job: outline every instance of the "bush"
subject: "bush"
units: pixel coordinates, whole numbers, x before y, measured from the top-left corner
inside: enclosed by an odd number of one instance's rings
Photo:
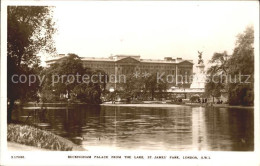
[[[8,128],[7,133],[7,140],[9,141],[27,145],[31,146],[35,146],[35,147],[48,149],[62,151],[70,151],[74,148],[73,147],[72,145],[67,145],[69,144],[64,141],[60,140],[57,136],[47,131],[42,130],[35,128],[34,127],[25,125],[9,124],[7,128]]]
[[[43,90],[41,94],[41,101],[44,102],[52,102],[50,103],[55,102],[61,101],[60,97],[54,94],[54,92],[49,90]]]
[[[191,102],[197,102],[199,98],[199,96],[192,96],[190,99]]]

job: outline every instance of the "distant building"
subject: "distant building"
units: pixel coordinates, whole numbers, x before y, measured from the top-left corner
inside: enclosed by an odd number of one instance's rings
[[[164,75],[171,75],[175,79],[171,83],[172,86],[178,86],[184,88],[189,88],[191,83],[189,82],[181,82],[177,76],[182,76],[188,78],[193,74],[193,60],[186,60],[179,58],[174,59],[171,57],[166,57],[162,60],[150,59],[141,59],[139,55],[115,55],[107,58],[83,57],[81,57],[84,67],[88,67],[94,69],[103,70],[109,75],[113,74],[114,75],[123,75],[132,74],[137,72],[141,74],[146,73],[164,73]],[[47,67],[54,63],[59,62],[66,57],[63,53],[62,55],[54,59],[48,60],[46,61]],[[116,84],[109,83],[107,86],[108,89],[112,88],[119,89],[121,87],[116,87]]]

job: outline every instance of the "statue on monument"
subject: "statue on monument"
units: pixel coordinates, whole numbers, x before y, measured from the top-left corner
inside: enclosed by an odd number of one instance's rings
[[[198,51],[198,55],[199,53],[198,58],[199,56],[198,64],[202,63],[203,64],[202,54],[203,52]]]

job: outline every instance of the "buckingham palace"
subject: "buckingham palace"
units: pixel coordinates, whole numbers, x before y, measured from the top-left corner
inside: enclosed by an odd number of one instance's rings
[[[132,74],[136,72],[143,73],[163,73],[166,75],[173,75],[175,78],[174,82],[170,83],[174,86],[178,86],[178,80],[177,76],[190,77],[193,73],[193,60],[187,60],[180,58],[165,57],[164,59],[141,59],[141,55],[114,55],[107,58],[89,57],[81,57],[84,66],[96,70],[103,70],[106,74],[111,75],[123,75]],[[45,61],[48,68],[53,63],[59,62],[67,56],[64,54],[60,54],[59,56],[53,59]],[[189,88],[191,83],[186,83],[184,88]],[[108,84],[108,88],[113,85]]]

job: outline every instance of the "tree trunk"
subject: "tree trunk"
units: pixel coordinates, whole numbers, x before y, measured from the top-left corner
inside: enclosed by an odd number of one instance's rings
[[[7,121],[8,123],[12,121],[12,113],[14,105],[15,100],[13,99],[11,99],[9,105],[9,107],[7,113]]]

